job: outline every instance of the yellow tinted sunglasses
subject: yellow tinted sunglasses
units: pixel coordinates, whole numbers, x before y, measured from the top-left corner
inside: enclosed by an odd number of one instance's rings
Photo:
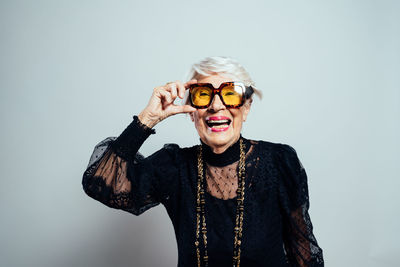
[[[232,82],[227,82],[221,83],[220,88],[214,88],[211,83],[201,83],[191,84],[189,87],[189,96],[191,105],[196,108],[200,109],[209,107],[215,95],[219,95],[222,102],[227,108],[238,108],[243,105],[244,101],[249,98],[255,92],[251,86],[246,87],[243,82],[234,81]]]

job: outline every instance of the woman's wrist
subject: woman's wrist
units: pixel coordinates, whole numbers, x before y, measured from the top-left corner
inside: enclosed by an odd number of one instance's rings
[[[139,121],[143,124],[150,128],[153,128],[158,122],[158,120],[153,119],[144,111],[142,111],[138,116]]]

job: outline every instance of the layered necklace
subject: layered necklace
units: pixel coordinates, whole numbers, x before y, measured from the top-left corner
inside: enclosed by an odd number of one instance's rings
[[[205,213],[205,201],[204,176],[203,156],[202,145],[200,145],[198,151],[197,159],[198,163],[198,176],[197,185],[196,208],[196,238],[195,243],[197,259],[197,266],[201,267],[202,259],[205,267],[209,266],[208,265],[207,240],[207,231]],[[240,138],[240,156],[238,170],[238,179],[237,200],[237,204],[234,234],[233,267],[240,267],[241,243],[242,238],[243,220],[244,205],[245,181],[245,145],[242,138]],[[204,246],[204,254],[201,258],[200,247],[200,231],[202,235]]]

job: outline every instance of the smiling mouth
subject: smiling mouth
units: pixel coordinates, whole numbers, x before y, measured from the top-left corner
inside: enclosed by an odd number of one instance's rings
[[[212,117],[206,118],[206,123],[207,125],[213,132],[226,131],[229,127],[231,123],[231,119],[227,118],[229,117],[224,117],[220,116],[218,117]]]

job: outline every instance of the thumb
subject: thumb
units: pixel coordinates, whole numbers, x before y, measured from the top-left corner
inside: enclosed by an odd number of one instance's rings
[[[193,107],[189,105],[185,105],[181,106],[179,105],[175,105],[171,107],[171,111],[172,115],[174,115],[180,113],[188,113],[196,111],[196,108]]]
[[[182,112],[185,113],[196,112],[194,111],[198,110],[190,105],[185,105],[181,107],[183,108]]]

